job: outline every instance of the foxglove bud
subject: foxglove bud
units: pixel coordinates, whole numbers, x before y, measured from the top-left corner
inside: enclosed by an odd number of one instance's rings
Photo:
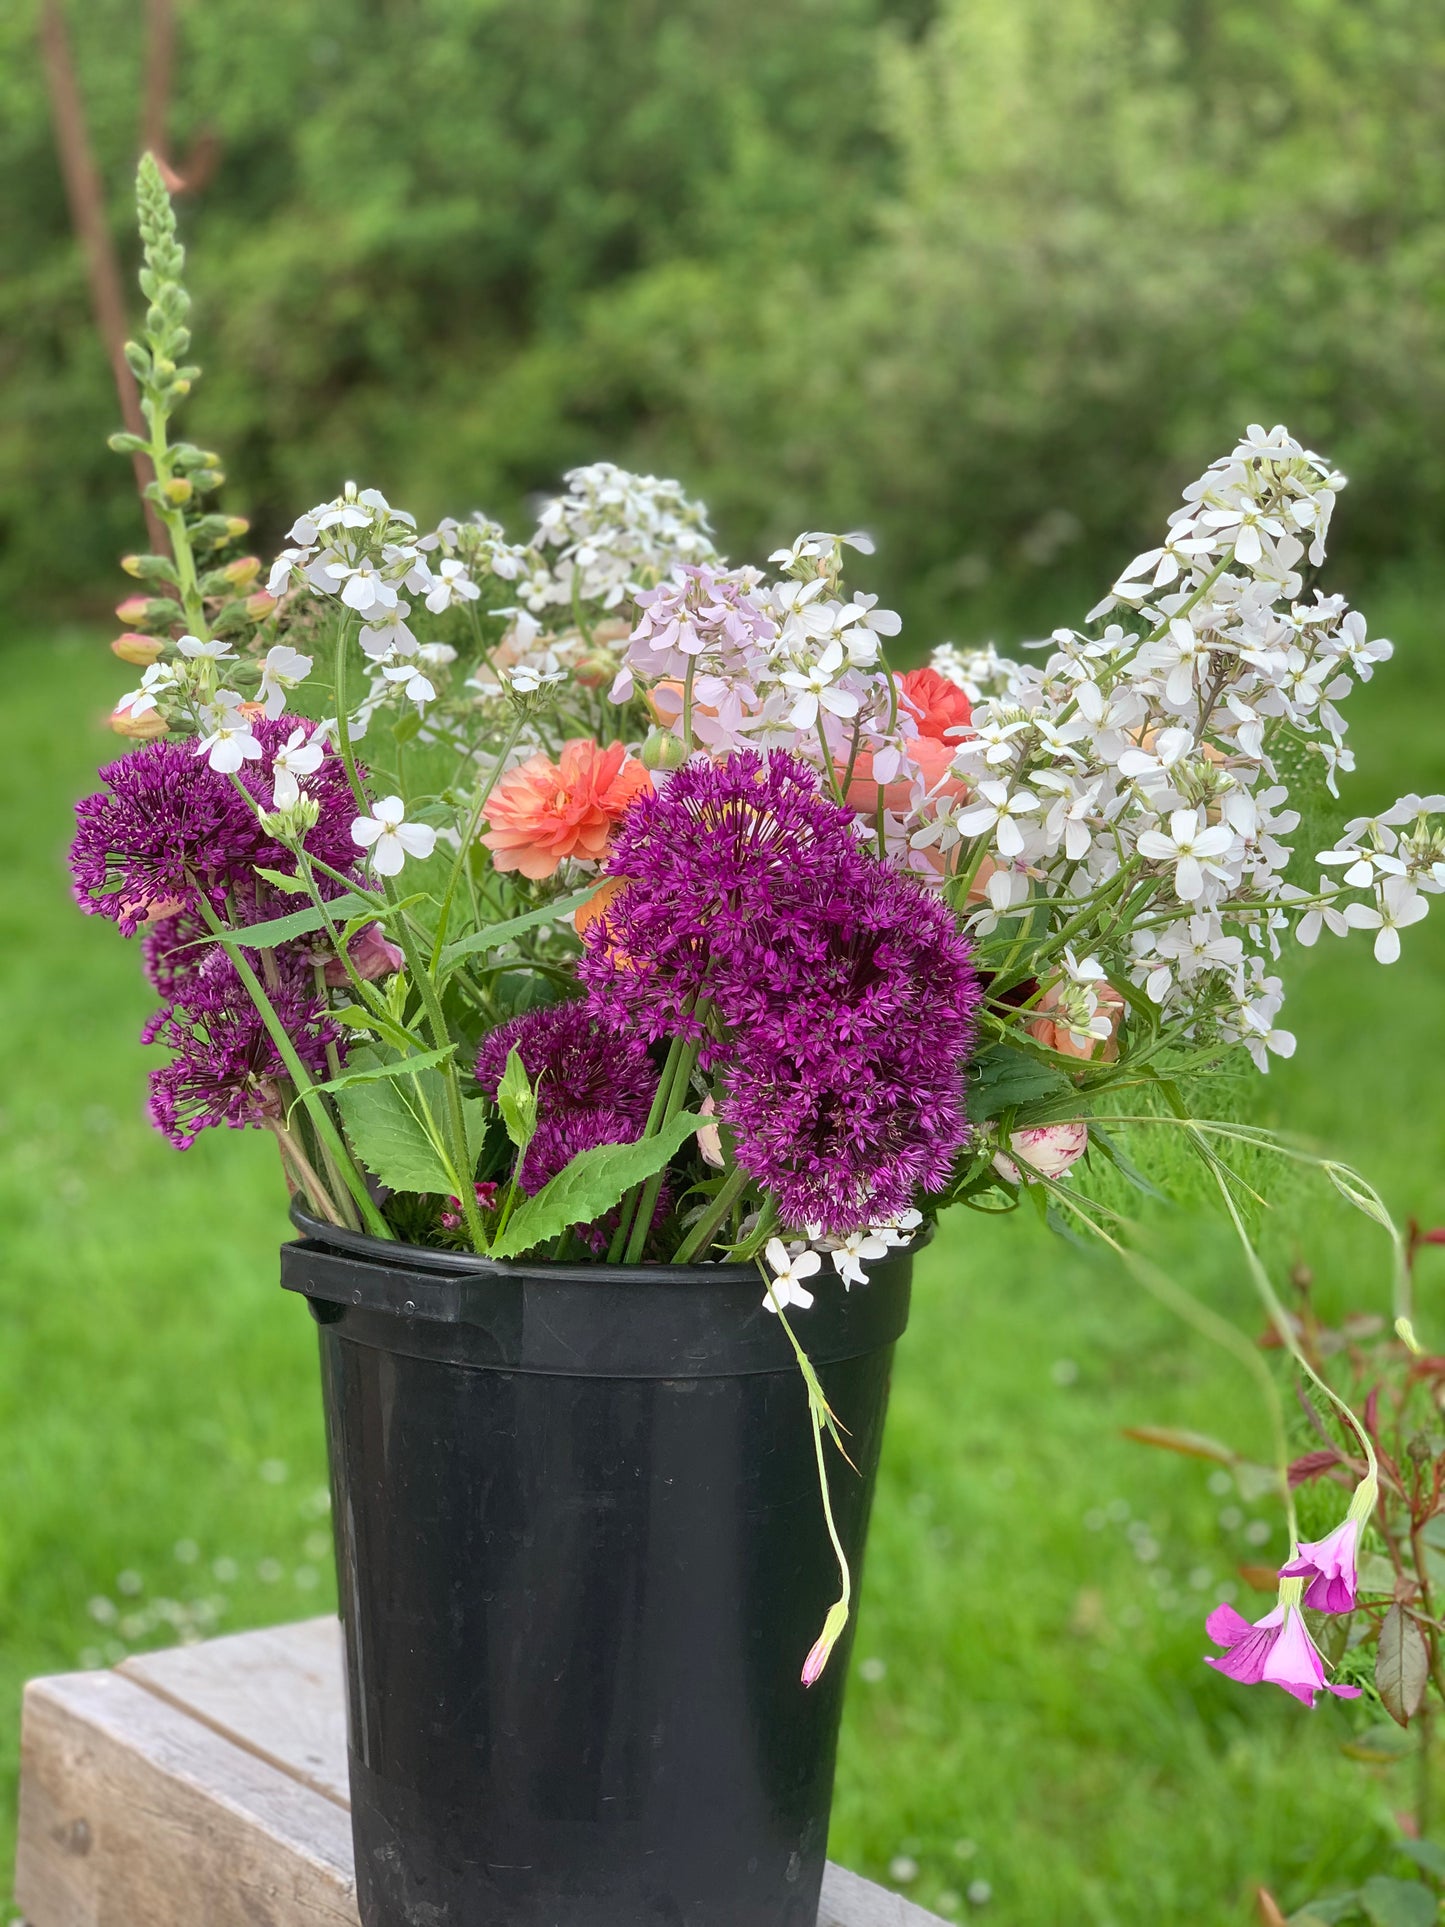
[[[265,590],[261,590],[249,595],[245,600],[244,607],[247,615],[254,621],[261,621],[273,611],[278,599]]]
[[[174,507],[181,507],[191,500],[194,493],[192,482],[185,477],[177,476],[169,479],[162,485],[161,493],[165,502]]]
[[[110,646],[112,653],[125,662],[135,666],[146,667],[158,660],[164,650],[164,644],[154,637],[128,632],[113,640]]]
[[[225,566],[222,572],[227,582],[234,588],[239,590],[249,588],[259,574],[261,567],[260,559],[254,556],[245,556],[232,561]]]
[[[147,711],[138,717],[132,715],[128,709],[118,708],[113,711],[109,720],[109,726],[114,733],[134,741],[147,741],[156,740],[168,734],[168,726],[164,717],[154,710]]]

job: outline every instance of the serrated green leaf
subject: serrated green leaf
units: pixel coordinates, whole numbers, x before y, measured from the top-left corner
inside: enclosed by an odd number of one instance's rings
[[[590,1223],[622,1199],[627,1192],[663,1168],[684,1142],[709,1121],[699,1113],[680,1113],[656,1136],[623,1145],[603,1145],[581,1152],[533,1197],[521,1205],[489,1252],[495,1258],[516,1257],[555,1238],[572,1225]]]
[[[1360,1890],[1359,1901],[1373,1927],[1432,1927],[1439,1919],[1438,1901],[1432,1891],[1419,1882],[1377,1875],[1366,1881]]]
[[[1428,1678],[1428,1648],[1414,1618],[1397,1603],[1391,1606],[1382,1624],[1376,1653],[1375,1682],[1386,1710],[1399,1725],[1406,1726],[1419,1708]]]
[[[1014,1047],[1000,1044],[985,1050],[974,1061],[969,1071],[968,1114],[970,1121],[978,1123],[1020,1106],[1073,1092],[1073,1086],[1063,1073]]]
[[[309,895],[309,887],[302,878],[261,866],[256,866],[256,874],[286,895]]]
[[[1360,1560],[1357,1571],[1357,1589],[1361,1592],[1373,1595],[1392,1595],[1395,1589],[1396,1579],[1395,1569],[1389,1559],[1380,1554],[1371,1552]]]
[[[528,930],[556,920],[580,907],[596,892],[595,881],[586,888],[537,909],[468,934],[445,947],[439,963],[438,982],[442,981],[464,957],[494,949]]]
[[[486,1131],[486,1107],[479,1099],[463,1102],[470,1166],[466,1174],[453,1172],[444,1130],[446,1111],[444,1079],[436,1067],[415,1070],[401,1066],[402,1075],[381,1076],[370,1082],[355,1082],[334,1094],[350,1143],[367,1171],[394,1191],[455,1195],[469,1178]],[[388,1062],[379,1053],[360,1051],[354,1054],[353,1067],[363,1069]]]

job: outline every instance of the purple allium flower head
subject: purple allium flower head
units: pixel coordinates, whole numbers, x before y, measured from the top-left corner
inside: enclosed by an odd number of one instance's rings
[[[586,933],[580,970],[595,1008],[648,1034],[704,1035],[697,1008],[705,1003],[714,1027],[705,1034],[703,1061],[728,1072],[721,1114],[733,1128],[739,1163],[777,1196],[784,1223],[845,1235],[909,1207],[917,1190],[939,1188],[967,1131],[963,1071],[972,1049],[980,991],[967,942],[941,898],[861,845],[850,813],[819,796],[816,774],[796,757],[746,752],[719,766],[695,761],[676,773],[663,793],[639,799],[622,824],[608,871],[625,885]]]
[[[619,827],[606,874],[624,882],[602,918],[585,932],[579,971],[594,1009],[651,1038],[674,1035],[703,1036],[692,1005],[769,956],[773,944],[785,941],[788,913],[802,894],[835,889],[843,867],[860,853],[850,813],[819,796],[816,776],[802,760],[780,753],[741,752],[719,765],[698,758],[674,773],[663,790],[638,796]],[[704,1061],[713,1061],[716,1043],[704,1043]]]
[[[1317,1650],[1296,1604],[1280,1602],[1263,1618],[1252,1625],[1227,1604],[1220,1604],[1206,1619],[1206,1631],[1213,1642],[1226,1650],[1222,1659],[1207,1655],[1204,1662],[1243,1684],[1274,1683],[1312,1709],[1316,1695],[1321,1689],[1341,1698],[1359,1697],[1360,1687],[1328,1682],[1322,1657]]]
[[[517,1173],[519,1186],[531,1196],[582,1150],[609,1143],[631,1143],[642,1135],[657,1087],[657,1073],[641,1039],[612,1031],[579,1002],[566,1002],[529,1011],[492,1031],[480,1044],[475,1076],[494,1101],[510,1050],[516,1049],[538,1096],[537,1125]]]
[[[228,777],[211,769],[188,742],[163,740],[143,745],[105,767],[100,774],[107,788],[77,804],[77,831],[69,856],[80,908],[113,919],[128,936],[154,917],[195,902],[198,889],[218,903],[229,886],[253,891],[255,864],[288,871],[295,867],[289,851],[262,831],[255,812]],[[305,792],[321,805],[320,819],[306,837],[307,850],[333,867],[350,873],[358,856],[349,834],[355,809],[341,759],[329,750],[318,770],[304,781]],[[260,719],[252,727],[264,751],[261,761],[246,764],[238,779],[265,810],[271,807],[270,758],[295,726],[294,718]]]
[[[1328,1613],[1351,1612],[1356,1604],[1358,1545],[1362,1521],[1348,1516],[1337,1528],[1319,1542],[1301,1542],[1294,1559],[1279,1569],[1281,1578],[1298,1578],[1307,1581],[1302,1603],[1309,1608]]]
[[[203,1128],[223,1124],[235,1128],[262,1123],[279,1113],[277,1085],[288,1074],[248,992],[224,954],[211,951],[203,965],[184,979],[184,1002],[171,1002],[147,1023],[141,1041],[161,1043],[176,1053],[172,1061],[151,1073],[150,1121],[178,1148],[187,1148]],[[267,992],[300,1058],[318,1079],[327,1076],[327,1046],[339,1044],[343,1036],[311,984],[310,967],[296,957],[277,956],[279,981]]]

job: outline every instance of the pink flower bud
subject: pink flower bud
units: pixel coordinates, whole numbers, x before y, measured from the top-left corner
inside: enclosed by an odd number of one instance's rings
[[[356,974],[367,982],[394,973],[405,963],[402,951],[385,938],[380,925],[373,924],[353,938],[348,946],[347,955]],[[338,987],[348,983],[349,974],[341,958],[333,954],[324,965],[324,980],[328,986]]]
[[[125,662],[135,666],[146,667],[158,660],[165,646],[159,639],[139,633],[128,632],[113,640],[110,646],[112,653]]]

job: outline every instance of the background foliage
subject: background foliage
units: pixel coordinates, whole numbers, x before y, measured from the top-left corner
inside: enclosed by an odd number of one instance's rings
[[[206,374],[190,426],[222,449],[263,554],[296,512],[353,475],[427,515],[483,504],[513,516],[569,462],[603,456],[678,475],[713,504],[729,551],[749,555],[806,527],[870,525],[883,544],[871,568],[922,643],[1078,616],[1192,476],[1251,419],[1282,420],[1350,471],[1332,571],[1401,650],[1358,700],[1361,777],[1347,785],[1341,816],[1445,783],[1435,532],[1445,494],[1445,182],[1437,163],[1445,14],[1422,0],[768,0],[199,0],[185,8],[171,131],[179,154],[203,125],[221,141],[215,179],[183,203]],[[1282,1554],[1279,1520],[1209,1486],[1209,1469],[1126,1444],[1123,1424],[1190,1423],[1252,1443],[1249,1395],[1230,1368],[1133,1295],[1121,1275],[1024,1223],[954,1220],[921,1261],[913,1332],[901,1353],[842,1760],[834,1852],[946,1913],[1131,1927],[1251,1920],[1257,1880],[1286,1903],[1390,1869],[1405,1770],[1343,1757],[1359,1719],[1229,1687],[1202,1667],[1201,1614],[1236,1565]],[[8,623],[6,820],[26,826],[0,907],[0,994],[18,1040],[0,1099],[0,1780],[13,1784],[18,1688],[24,1676],[331,1605],[318,1402],[310,1327],[273,1284],[282,1192],[266,1143],[218,1134],[177,1158],[142,1121],[144,1062],[131,1041],[150,1003],[131,954],[67,903],[62,862],[70,804],[114,739],[75,732],[125,685],[99,625],[65,628]],[[36,0],[0,9],[0,591],[15,604],[104,603],[122,592],[112,558],[139,535],[128,467],[102,446],[118,415],[67,222],[34,47]],[[1431,922],[1390,972],[1328,940],[1291,969],[1299,1054],[1237,1100],[1361,1163],[1400,1215],[1445,1219],[1443,933]],[[70,0],[76,54],[126,261],[142,38],[140,0]],[[1326,1310],[1383,1306],[1378,1244],[1342,1211],[1291,1191],[1275,1216],[1274,1255],[1311,1262]],[[1248,1319],[1246,1288],[1227,1246],[1183,1215],[1160,1228],[1185,1280]],[[1439,1275],[1422,1277],[1422,1327],[1440,1344]],[[12,1799],[0,1784],[0,1895]]]
[[[483,504],[510,514],[569,463],[602,455],[681,476],[715,506],[727,545],[739,554],[807,526],[870,525],[883,540],[882,582],[924,626],[958,628],[969,608],[1053,607],[1140,545],[1133,537],[1248,419],[1284,420],[1353,476],[1344,540],[1357,558],[1395,556],[1428,545],[1445,493],[1445,183],[1434,157],[1445,88],[1445,15],[1419,0],[845,0],[214,0],[184,8],[172,128],[176,152],[203,126],[221,143],[215,178],[183,206],[207,376],[191,426],[226,452],[237,500],[272,540],[296,511],[355,474],[426,515]],[[38,596],[94,585],[135,530],[125,471],[100,445],[115,415],[53,158],[27,0],[0,24],[0,581]],[[143,50],[139,0],[85,0],[73,37],[118,231],[125,235]]]

